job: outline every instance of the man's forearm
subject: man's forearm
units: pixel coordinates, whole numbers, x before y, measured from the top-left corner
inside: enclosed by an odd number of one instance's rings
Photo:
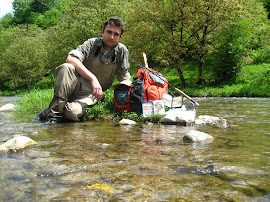
[[[66,60],[66,62],[72,64],[75,68],[78,73],[85,78],[88,79],[91,84],[93,92],[92,95],[98,99],[99,100],[101,99],[103,94],[101,85],[100,84],[95,75],[88,70],[79,59],[71,55],[69,55]]]
[[[73,56],[69,55],[66,60],[66,62],[72,64],[75,68],[78,73],[82,76],[89,80],[89,81],[93,81],[91,80],[96,79],[95,75],[90,72],[83,64],[79,59]]]

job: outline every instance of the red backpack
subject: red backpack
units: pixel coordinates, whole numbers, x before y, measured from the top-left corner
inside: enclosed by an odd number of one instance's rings
[[[166,77],[165,77],[160,73],[152,69],[148,69],[142,68],[138,70],[135,78],[133,79],[135,80],[139,80],[143,81],[143,87],[144,91],[143,102],[151,101],[160,100],[164,97],[163,96],[164,93],[168,93],[168,81]]]
[[[116,86],[114,90],[114,102],[116,110],[119,111],[125,110],[137,112],[142,114],[142,103],[149,101],[161,100],[164,93],[168,93],[168,82],[167,78],[160,73],[154,70],[141,68],[137,72],[136,77],[134,78],[132,87],[121,84]]]

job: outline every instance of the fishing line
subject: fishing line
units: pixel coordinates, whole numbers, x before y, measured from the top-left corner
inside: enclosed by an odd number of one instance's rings
[[[56,10],[62,14],[66,17],[73,21],[74,22],[78,24],[87,30],[93,33],[96,37],[100,38],[101,36],[96,33],[91,29],[89,28],[77,21],[73,18],[63,12],[58,9],[54,7],[52,7],[40,0],[38,0],[40,3],[46,6],[51,9],[55,9]]]
[[[40,0],[38,0],[40,3],[46,6],[51,9],[52,9],[52,8],[56,10],[62,14],[66,17],[73,21],[74,22],[78,24],[87,30],[93,33],[96,37],[100,38],[101,36],[96,33],[91,29],[89,28],[77,21],[73,18],[63,12],[58,9],[54,7],[51,7],[47,4]],[[134,61],[140,66],[144,68],[144,65],[143,65],[138,61],[129,55],[130,58]]]
[[[134,58],[129,55],[129,59],[130,58],[140,66],[150,71],[158,77],[165,82],[175,90],[194,103],[198,105],[200,105],[191,98],[183,92],[169,83],[169,82],[162,78],[161,75],[153,71],[151,71],[151,69],[142,64]],[[51,7],[47,4],[42,1],[43,0],[38,0],[40,3],[46,6],[51,9],[53,9],[52,8],[56,10],[74,22],[78,24],[87,30],[93,33],[96,37],[100,38],[101,36],[96,33],[91,29],[89,28],[77,21],[73,18],[56,8],[55,7]]]

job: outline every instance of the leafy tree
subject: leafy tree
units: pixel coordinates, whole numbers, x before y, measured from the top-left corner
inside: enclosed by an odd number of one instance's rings
[[[210,53],[212,48],[213,48],[212,43],[213,38],[217,35],[222,28],[226,26],[244,13],[242,7],[237,0],[229,1],[221,1],[213,0],[203,1],[200,0],[196,1],[192,1],[192,5],[191,16],[188,21],[188,25],[191,35],[194,36],[195,42],[194,47],[196,54],[193,56],[197,59],[199,63],[199,67],[198,71],[199,75],[198,79],[198,83],[202,84],[203,75],[202,77],[203,63],[206,55]]]
[[[59,0],[41,0],[43,1],[37,0],[15,0],[12,2],[14,13],[14,21],[18,24],[33,24],[37,23],[40,27],[46,28],[49,26],[55,25],[58,20],[61,16],[61,15],[51,8],[55,7],[60,8],[63,1]],[[47,19],[50,18],[52,19]]]
[[[20,26],[15,29],[16,36],[6,49],[2,56],[5,59],[3,63],[6,70],[11,77],[15,84],[19,83],[28,85],[27,86],[29,92],[31,88],[31,85],[41,78],[45,74],[47,73],[45,69],[46,62],[47,58],[47,54],[45,49],[43,32],[38,28],[34,26],[30,26],[26,27],[24,26]]]
[[[269,40],[268,35],[269,27],[266,21],[266,15],[262,6],[258,3],[250,1],[246,1],[244,5],[246,9],[256,8],[256,13],[252,11],[245,14],[247,18],[240,19],[234,23],[230,23],[219,32],[216,36],[212,38],[212,43],[214,48],[213,52],[209,54],[206,58],[207,62],[207,66],[210,66],[213,73],[214,79],[212,80],[216,83],[220,83],[224,81],[232,81],[236,76],[241,69],[243,65],[251,64],[259,60],[263,63],[262,58],[266,59],[267,55],[269,58]],[[263,52],[263,55],[260,53]]]
[[[59,7],[61,3],[61,0],[31,0],[31,5],[30,3],[31,10],[32,12],[39,13],[45,13],[45,12],[50,10],[54,7],[60,8]]]
[[[47,11],[43,14],[41,14],[37,15],[35,22],[35,24],[42,28],[43,29],[48,29],[46,28],[51,27],[58,24],[60,21],[61,16],[62,18],[62,14],[58,11],[56,9],[52,9]]]
[[[192,1],[184,0],[155,0],[149,1],[137,0],[135,5],[130,13],[129,22],[131,25],[130,29],[132,29],[130,37],[138,50],[144,49],[150,52],[151,60],[160,61],[160,64],[166,67],[176,67],[178,71],[183,87],[186,86],[182,71],[181,63],[190,56],[198,60],[199,64],[199,70],[198,83],[202,83],[202,72],[204,57],[212,51],[212,40],[219,31],[230,22],[239,17],[244,11],[238,0],[225,1],[213,0],[196,0]],[[134,41],[134,37],[139,40]]]
[[[142,52],[146,52],[149,59],[149,65],[161,65],[165,67],[176,67],[183,86],[184,88],[186,86],[184,77],[181,68],[181,64],[187,51],[186,44],[190,39],[185,35],[185,28],[184,20],[189,14],[189,13],[185,6],[188,1],[175,1],[169,0],[165,1],[155,0],[149,1],[138,0],[134,1],[128,17],[128,33],[127,40],[128,44],[131,48],[131,53],[134,53],[136,59],[140,61]]]
[[[268,13],[268,19],[270,19],[270,0],[260,0],[263,4],[263,5],[267,11]]]
[[[215,49],[212,53],[208,55],[205,63],[211,68],[207,68],[208,71],[211,70],[213,77],[212,82],[216,83],[216,84],[220,83],[224,81],[230,81],[236,76],[240,69],[241,64],[240,63],[244,56],[247,56],[250,49],[250,43],[252,35],[249,34],[250,30],[246,29],[247,21],[241,21],[243,23],[233,24],[228,27],[221,30],[215,42],[213,38],[213,43],[217,43]]]
[[[11,13],[9,13],[7,14],[0,19],[0,31],[3,30],[4,30],[10,27],[13,27],[14,25],[13,17]]]
[[[6,58],[3,57],[3,53],[5,53],[6,49],[9,45],[16,37],[15,31],[13,31],[17,28],[9,28],[2,30],[0,33],[0,67],[1,65],[0,72],[0,83],[3,84],[6,82],[11,81],[11,77],[12,78],[9,73],[10,68],[6,67],[5,62]]]
[[[16,24],[21,24],[25,23],[30,24],[31,22],[31,8],[30,6],[31,0],[15,0],[12,2],[14,13],[14,20]]]

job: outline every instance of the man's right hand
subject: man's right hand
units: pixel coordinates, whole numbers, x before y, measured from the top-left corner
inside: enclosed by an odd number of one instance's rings
[[[79,59],[71,55],[70,54],[67,58],[66,62],[69,63],[73,64],[76,69],[76,70],[79,74],[87,79],[91,82],[91,85],[93,90],[92,95],[98,100],[102,99],[103,94],[101,85],[100,84],[95,75],[90,72],[83,64]]]
[[[91,81],[91,85],[93,90],[92,94],[97,100],[101,100],[103,96],[103,93],[102,88],[99,82],[96,78],[97,77],[93,77],[93,79]]]

